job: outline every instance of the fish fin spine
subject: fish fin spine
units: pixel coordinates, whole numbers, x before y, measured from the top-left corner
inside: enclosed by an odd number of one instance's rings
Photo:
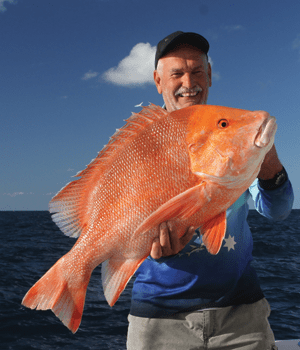
[[[162,108],[151,103],[150,106],[144,107],[139,113],[135,113],[128,119],[126,124],[121,128],[117,130],[108,143],[98,154],[85,169],[77,173],[75,176],[80,178],[69,183],[60,190],[52,199],[49,204],[49,210],[52,215],[53,220],[65,235],[77,238],[84,232],[84,228],[88,223],[88,219],[91,208],[89,204],[91,201],[90,191],[88,190],[92,183],[96,181],[100,187],[104,174],[117,157],[119,153],[126,145],[130,144],[139,132],[155,121],[167,116],[168,112]]]

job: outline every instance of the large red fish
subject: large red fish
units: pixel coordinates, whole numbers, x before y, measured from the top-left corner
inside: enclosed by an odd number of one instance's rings
[[[81,322],[87,288],[92,272],[96,266],[102,263],[102,280],[104,292],[109,305],[113,306],[136,270],[149,254],[153,240],[157,237],[159,224],[167,220],[176,221],[180,237],[191,226],[200,227],[207,250],[212,254],[217,254],[222,244],[226,229],[226,209],[237,200],[256,178],[265,155],[271,148],[276,130],[275,118],[262,111],[255,112],[225,107],[205,105],[193,106],[169,113],[157,106],[151,105],[128,119],[127,124],[115,133],[108,144],[86,168],[76,175],[81,178],[68,184],[50,201],[50,212],[54,213],[53,219],[65,234],[74,237],[79,237],[73,248],[65,255],[29,290],[22,302],[25,306],[44,310],[51,309],[72,332],[76,332]]]

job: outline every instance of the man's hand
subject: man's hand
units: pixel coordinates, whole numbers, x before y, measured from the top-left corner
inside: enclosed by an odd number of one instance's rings
[[[184,235],[180,238],[178,238],[176,226],[170,222],[164,222],[160,225],[159,232],[159,238],[155,239],[153,242],[150,254],[152,258],[157,259],[167,256],[174,255],[181,251],[192,238],[195,232],[195,228],[191,226]]]
[[[283,167],[280,161],[279,160],[275,147],[274,143],[272,147],[270,150],[266,155],[261,167],[260,171],[257,177],[263,180],[273,179],[275,175],[283,169]]]

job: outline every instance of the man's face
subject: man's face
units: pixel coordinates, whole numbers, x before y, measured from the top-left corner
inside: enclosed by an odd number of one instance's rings
[[[154,79],[158,92],[163,95],[163,98],[168,112],[183,108],[188,106],[200,104],[206,104],[208,96],[209,87],[211,86],[211,67],[207,60],[206,55],[196,48],[189,46],[181,46],[181,47],[170,52],[160,59],[158,63],[157,70],[154,71]]]

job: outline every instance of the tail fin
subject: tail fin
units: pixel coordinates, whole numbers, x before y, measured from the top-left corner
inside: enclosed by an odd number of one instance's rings
[[[67,327],[74,333],[76,332],[80,325],[84,306],[87,287],[90,279],[91,273],[83,279],[81,276],[66,270],[67,266],[64,262],[64,257],[62,257],[27,293],[23,299],[22,304],[27,307],[32,309],[43,310],[51,309],[54,313],[63,323]],[[65,276],[69,275],[71,278],[66,279]]]

